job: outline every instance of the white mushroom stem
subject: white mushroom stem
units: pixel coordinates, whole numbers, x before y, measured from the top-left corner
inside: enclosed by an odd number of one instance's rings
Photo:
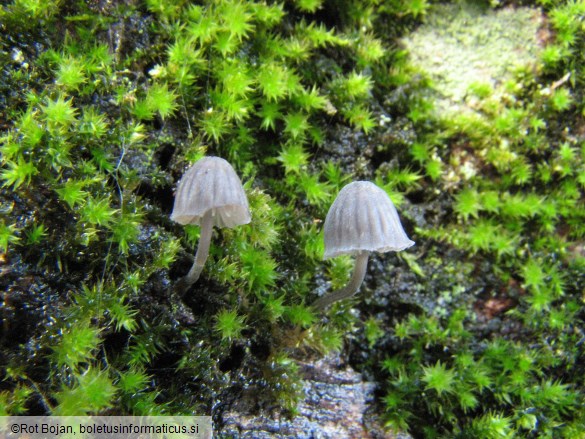
[[[185,289],[196,283],[202,271],[209,254],[209,250],[213,227],[213,210],[208,210],[203,216],[201,221],[200,236],[198,247],[193,265],[188,273],[181,281],[181,287]]]
[[[357,253],[354,271],[350,281],[345,287],[335,291],[319,299],[313,303],[312,307],[317,310],[321,310],[335,302],[352,296],[358,291],[365,277],[370,252],[366,251]]]

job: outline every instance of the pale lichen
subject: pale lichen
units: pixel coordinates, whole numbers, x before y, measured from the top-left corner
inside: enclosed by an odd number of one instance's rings
[[[541,47],[538,36],[544,20],[542,13],[539,9],[524,7],[508,7],[498,10],[488,9],[476,4],[462,2],[455,4],[437,4],[429,11],[425,24],[402,40],[405,45],[415,66],[429,75],[438,94],[436,105],[438,109],[449,113],[465,109],[467,96],[471,87],[475,84],[488,84],[495,90],[512,77],[515,70],[523,67],[536,65]]]

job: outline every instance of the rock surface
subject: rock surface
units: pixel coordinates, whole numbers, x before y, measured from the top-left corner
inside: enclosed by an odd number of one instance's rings
[[[408,435],[385,432],[373,414],[372,405],[375,387],[375,383],[363,381],[362,376],[347,365],[343,365],[338,357],[328,357],[315,362],[299,365],[302,371],[305,399],[298,405],[298,415],[292,419],[282,416],[251,412],[246,398],[240,400],[224,413],[223,418],[224,425],[220,432],[220,437],[249,438],[261,439],[266,438],[297,438],[301,439],[318,438],[334,438],[409,439]]]

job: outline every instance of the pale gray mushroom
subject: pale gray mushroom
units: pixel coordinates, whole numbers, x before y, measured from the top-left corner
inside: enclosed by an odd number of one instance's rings
[[[179,183],[175,197],[171,219],[181,224],[195,224],[200,226],[200,240],[193,265],[187,275],[179,281],[179,290],[185,290],[197,281],[203,268],[208,255],[213,226],[233,228],[238,225],[246,224],[251,221],[248,202],[240,180],[231,165],[224,159],[217,157],[204,157],[198,161],[184,174]]]
[[[347,185],[341,190],[330,209],[326,217],[324,227],[325,252],[324,259],[344,254],[356,255],[356,265],[351,279],[347,286],[321,298],[314,302],[313,307],[317,309],[323,309],[336,301],[350,297],[357,292],[363,281],[366,272],[369,254],[374,251],[382,253],[390,251],[401,251],[415,244],[407,236],[402,226],[395,207],[385,191],[369,181],[357,181]]]

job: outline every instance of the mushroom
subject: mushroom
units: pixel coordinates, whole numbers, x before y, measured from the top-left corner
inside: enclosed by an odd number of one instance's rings
[[[390,251],[401,251],[415,244],[407,236],[402,226],[395,207],[386,192],[369,181],[357,181],[347,185],[341,190],[330,209],[326,217],[324,227],[325,250],[324,259],[344,254],[356,255],[356,265],[350,281],[345,287],[321,298],[314,302],[313,307],[318,310],[323,309],[336,301],[350,297],[357,292],[364,279],[370,252],[375,251],[382,253]]]
[[[233,228],[238,225],[246,224],[251,221],[248,202],[240,180],[233,168],[226,160],[218,157],[204,157],[195,163],[183,176],[179,182],[170,219],[183,225],[190,224],[200,225],[200,240],[193,265],[187,275],[179,281],[178,289],[184,291],[197,281],[203,268],[208,255],[213,226]]]

